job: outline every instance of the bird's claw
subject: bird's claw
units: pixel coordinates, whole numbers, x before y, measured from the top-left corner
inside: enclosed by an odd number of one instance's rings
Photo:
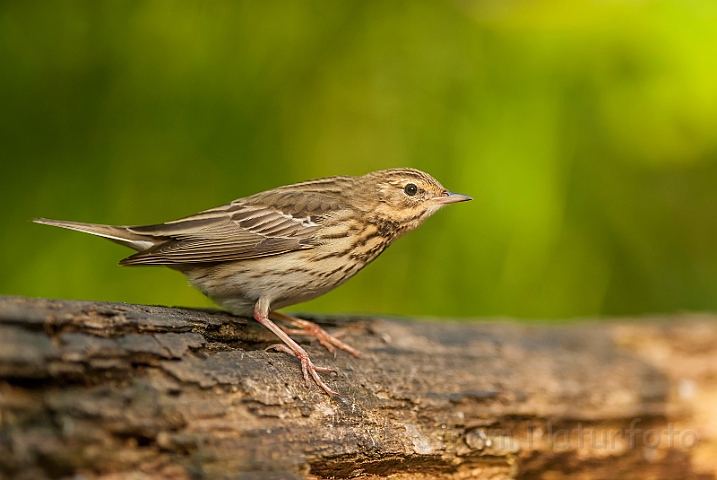
[[[302,372],[307,389],[311,384],[311,379],[329,395],[333,397],[336,396],[340,397],[340,395],[323,382],[317,372],[328,373],[337,373],[336,370],[315,366],[306,352],[296,352],[290,348],[283,344],[274,344],[267,347],[265,350],[271,349],[289,354],[299,359],[302,368]]]
[[[336,357],[336,347],[345,351],[358,358],[362,356],[361,352],[341,341],[338,337],[339,335],[332,335],[315,323],[281,314],[278,318],[283,321],[289,322],[297,328],[292,329],[284,327],[280,327],[285,332],[290,335],[296,335],[313,336],[331,353]]]

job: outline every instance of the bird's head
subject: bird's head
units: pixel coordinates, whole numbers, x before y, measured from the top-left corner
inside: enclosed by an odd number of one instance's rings
[[[428,174],[419,170],[408,168],[397,168],[373,172],[361,177],[362,183],[367,186],[372,186],[378,197],[373,210],[374,214],[386,220],[397,223],[401,229],[401,233],[405,233],[416,228],[425,220],[442,207],[448,204],[472,200],[469,196],[453,193],[444,188],[438,181]]]

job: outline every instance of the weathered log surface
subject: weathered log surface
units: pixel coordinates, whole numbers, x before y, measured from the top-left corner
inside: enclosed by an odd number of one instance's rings
[[[0,296],[0,475],[4,478],[176,478],[380,478],[587,478],[715,478],[717,459],[717,318],[706,315],[604,322],[576,322],[559,326],[498,322],[427,323],[371,318],[312,318],[330,330],[341,331],[349,343],[365,352],[361,360],[340,351],[335,359],[317,343],[306,346],[316,364],[336,368],[339,374],[325,376],[329,384],[343,394],[343,401],[329,398],[315,386],[305,388],[296,359],[263,349],[277,340],[256,322],[218,312],[109,303],[42,300]]]

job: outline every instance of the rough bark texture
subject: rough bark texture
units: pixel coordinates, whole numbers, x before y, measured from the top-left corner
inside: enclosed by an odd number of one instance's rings
[[[370,318],[312,318],[330,330],[342,332],[348,342],[366,354],[359,360],[340,351],[335,359],[317,343],[306,346],[316,364],[336,368],[339,374],[325,376],[329,384],[343,394],[343,400],[331,399],[315,386],[305,387],[295,358],[263,349],[277,340],[252,320],[216,312],[122,304],[0,297],[0,475],[9,478],[35,479],[73,477],[113,479],[172,478],[393,478],[399,479],[578,478],[715,478],[717,459],[717,318],[706,315],[629,321],[583,322],[554,326],[499,322],[416,322]]]

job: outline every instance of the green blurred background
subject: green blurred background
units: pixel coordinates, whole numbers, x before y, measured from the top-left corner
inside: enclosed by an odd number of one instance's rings
[[[115,263],[131,251],[101,239],[29,223],[36,216],[91,222],[122,224],[155,223],[181,217],[258,191],[310,178],[402,166],[425,169],[452,190],[474,196],[475,201],[445,209],[338,290],[297,308],[303,310],[449,316],[501,315],[551,318],[717,309],[717,4],[714,0],[614,1],[301,1],[289,2],[154,2],[124,1],[4,2],[0,4],[0,294],[180,305],[210,305],[179,273],[160,268],[120,268]]]

